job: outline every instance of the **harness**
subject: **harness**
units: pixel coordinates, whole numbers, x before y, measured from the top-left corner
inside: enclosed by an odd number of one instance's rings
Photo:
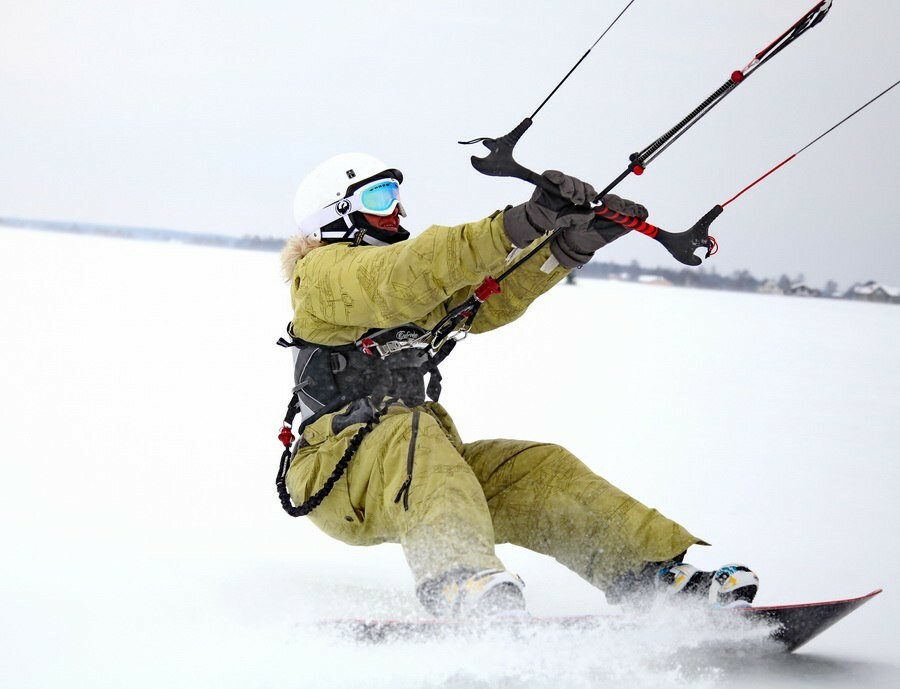
[[[441,377],[437,365],[450,351],[432,352],[430,346],[428,332],[417,326],[410,324],[393,328],[369,331],[351,345],[327,346],[308,342],[294,336],[290,324],[287,329],[291,340],[279,339],[278,345],[293,349],[294,363],[294,400],[304,421],[340,400],[346,402],[366,397],[376,400],[391,396],[409,406],[424,404],[426,396],[436,401],[439,396]],[[431,377],[426,389],[424,378],[427,373]]]
[[[437,402],[441,391],[441,377],[438,366],[450,353],[458,340],[465,336],[472,323],[458,323],[449,333],[437,328],[427,331],[413,324],[369,331],[356,341],[347,345],[329,346],[312,343],[295,336],[289,323],[287,330],[289,339],[279,338],[277,345],[294,350],[294,385],[279,438],[285,446],[276,483],[282,507],[290,516],[305,516],[318,506],[344,472],[365,436],[374,428],[392,404],[401,403],[411,407],[424,404],[427,398]],[[361,400],[369,403],[347,417],[346,426],[365,420],[322,488],[301,505],[293,506],[286,487],[286,477],[293,455],[303,446],[302,429],[319,418]],[[298,412],[303,419],[297,431],[301,439],[292,450],[295,439],[292,428]]]

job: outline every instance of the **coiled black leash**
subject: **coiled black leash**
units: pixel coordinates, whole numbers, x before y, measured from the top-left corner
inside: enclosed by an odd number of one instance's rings
[[[286,445],[281,460],[276,485],[282,507],[289,516],[296,517],[306,516],[319,506],[332,490],[337,482],[343,475],[364,439],[375,427],[386,413],[390,405],[397,400],[389,398],[373,414],[372,418],[355,433],[342,456],[321,488],[300,505],[294,505],[286,486],[286,478],[293,454],[291,447],[295,439],[290,425],[297,412],[293,399],[289,407],[290,422],[287,418],[278,438]],[[323,413],[309,419],[304,425],[305,426]],[[298,432],[302,432],[303,425]]]

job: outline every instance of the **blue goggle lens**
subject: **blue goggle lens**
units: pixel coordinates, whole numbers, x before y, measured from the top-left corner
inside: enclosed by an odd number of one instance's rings
[[[385,180],[367,188],[361,193],[360,198],[361,203],[364,209],[375,212],[384,212],[393,207],[399,200],[399,184],[393,180]]]

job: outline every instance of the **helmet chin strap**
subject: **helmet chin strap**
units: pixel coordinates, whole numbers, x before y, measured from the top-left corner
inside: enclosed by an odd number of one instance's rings
[[[349,217],[353,214],[344,215],[344,221],[348,229],[346,236],[348,238],[352,238],[351,242],[353,246],[359,246],[363,245],[374,246],[389,246],[391,243],[382,240],[368,233],[369,228],[364,221],[355,222]],[[351,234],[355,231],[355,234]]]
[[[351,218],[352,213],[349,213],[343,217],[348,229],[347,236],[352,238],[352,243],[354,246],[358,246],[362,244],[366,234],[366,228],[355,223]],[[352,234],[354,230],[357,231],[355,235]]]
[[[349,239],[351,244],[354,246],[359,246],[365,243],[367,229],[362,223],[358,224],[351,219],[352,213],[348,213],[342,217],[347,227],[347,231],[345,234],[345,239]]]
[[[343,232],[337,226],[327,230],[323,230],[320,235],[321,240],[327,243],[332,242],[347,243],[353,246],[360,246],[364,245],[373,246],[389,246],[391,242],[382,240],[369,231],[371,228],[366,225],[363,221],[355,221],[347,216],[343,216],[343,220],[347,230]]]

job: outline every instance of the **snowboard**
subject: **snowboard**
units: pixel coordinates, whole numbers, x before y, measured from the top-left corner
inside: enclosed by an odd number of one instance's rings
[[[555,617],[525,616],[472,619],[433,619],[421,620],[353,619],[332,620],[324,624],[357,641],[371,643],[425,640],[475,634],[488,630],[509,630],[514,633],[541,627],[584,630],[588,632],[593,628],[613,628],[617,625],[627,624],[626,618],[611,614],[586,615]],[[716,623],[723,622],[727,625],[729,615],[757,621],[770,629],[769,635],[778,650],[789,653],[797,649],[879,594],[880,588],[860,597],[820,602],[788,605],[710,609]]]

